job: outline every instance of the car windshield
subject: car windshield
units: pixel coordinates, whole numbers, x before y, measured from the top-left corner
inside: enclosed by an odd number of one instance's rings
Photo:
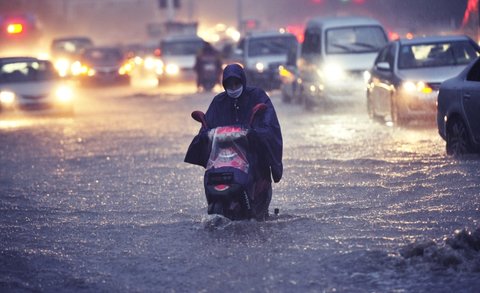
[[[444,66],[461,65],[466,65],[478,57],[479,53],[472,43],[468,41],[452,41],[450,42],[443,42],[423,44],[408,45],[404,45],[400,47],[398,62],[398,68],[403,69],[407,69]]]
[[[362,53],[377,52],[386,45],[387,39],[383,30],[380,26],[357,26],[353,27],[349,27],[330,29],[326,30],[326,54],[341,54]]]
[[[78,39],[58,40],[53,42],[52,46],[52,50],[57,53],[65,53],[72,54],[77,53],[83,50],[92,46],[93,46],[92,40],[83,38]]]
[[[113,62],[117,62],[122,60],[123,56],[120,50],[110,49],[90,49],[92,50],[87,50],[84,55],[84,58],[92,62],[100,61]]]
[[[183,40],[181,41],[170,41],[162,42],[161,49],[161,54],[170,56],[191,55],[196,55],[203,46],[203,41],[199,40]]]
[[[249,43],[248,50],[248,56],[253,57],[259,56],[274,55],[286,55],[292,48],[296,48],[297,44],[296,38],[293,36],[271,36],[273,37],[252,38]]]
[[[44,81],[53,80],[57,78],[56,72],[50,62],[46,61],[30,61],[23,60],[19,61],[15,61],[4,63],[0,65],[0,83],[19,83],[37,81]]]

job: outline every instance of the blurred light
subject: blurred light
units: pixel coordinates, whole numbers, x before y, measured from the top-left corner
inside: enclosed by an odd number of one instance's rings
[[[1,91],[0,94],[0,103],[3,105],[9,106],[10,105],[15,101],[15,95],[13,92],[7,91]]]
[[[7,33],[10,34],[18,34],[22,33],[23,29],[23,25],[19,23],[11,23],[13,24],[8,24],[7,29]]]
[[[265,68],[265,65],[263,63],[259,62],[258,61],[255,65],[256,70],[259,72],[263,72]]]
[[[398,33],[394,32],[392,32],[388,35],[390,36],[390,40],[396,40],[400,38]]]
[[[411,32],[409,32],[406,34],[406,38],[409,39],[413,39],[414,36],[413,35]]]
[[[337,64],[334,64],[330,63],[332,64],[328,64],[322,69],[324,70],[320,73],[322,77],[323,74],[323,77],[331,81],[337,81],[343,79],[345,76],[345,72],[341,66]]]
[[[369,81],[371,77],[371,73],[367,70],[363,72],[363,76],[365,83],[369,83],[367,82]]]
[[[129,74],[133,69],[133,66],[131,62],[128,62],[124,64],[119,68],[118,73],[121,75]]]
[[[165,72],[169,75],[178,75],[180,71],[179,66],[175,64],[167,64],[166,69],[165,67]]]
[[[58,101],[63,103],[70,102],[73,98],[73,92],[71,88],[67,86],[63,85],[63,86],[58,87],[56,91],[55,90],[55,95]]]
[[[433,92],[432,88],[422,81],[415,83],[411,81],[406,81],[408,82],[403,83],[403,88],[408,92],[418,92],[426,94],[429,94]]]
[[[60,59],[58,59],[55,63],[55,67],[58,72],[60,76],[64,77],[67,75],[70,68],[70,62],[68,59],[62,58]]]

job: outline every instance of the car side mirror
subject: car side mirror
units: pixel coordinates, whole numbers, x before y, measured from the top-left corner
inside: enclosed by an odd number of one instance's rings
[[[376,64],[376,68],[381,71],[391,71],[390,64],[387,62],[380,62]]]

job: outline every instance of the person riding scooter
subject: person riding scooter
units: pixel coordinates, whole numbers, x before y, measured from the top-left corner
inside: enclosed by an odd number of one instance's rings
[[[254,87],[248,87],[244,70],[239,64],[229,64],[223,71],[222,83],[225,91],[214,97],[205,115],[205,124],[208,128],[202,127],[191,143],[185,157],[185,162],[198,165],[206,168],[210,154],[208,133],[212,129],[220,126],[241,125],[248,129],[249,150],[249,161],[254,165],[253,172],[253,184],[247,193],[250,201],[251,209],[251,217],[260,220],[265,220],[268,216],[268,210],[272,195],[272,181],[277,182],[281,181],[283,170],[282,159],[283,143],[280,125],[273,105],[269,97],[264,90]],[[250,125],[249,120],[254,107],[258,104],[266,104],[265,110]]]
[[[204,42],[202,49],[197,53],[194,67],[197,77],[197,88],[198,90],[202,89],[206,91],[211,91],[215,84],[220,83],[220,77],[222,69],[222,61],[219,53],[209,42]]]

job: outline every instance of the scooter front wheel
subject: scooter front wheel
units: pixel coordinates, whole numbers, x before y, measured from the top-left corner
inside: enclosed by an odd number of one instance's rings
[[[220,202],[216,202],[215,204],[214,202],[213,208],[212,210],[213,214],[224,215],[224,208],[222,203]]]

